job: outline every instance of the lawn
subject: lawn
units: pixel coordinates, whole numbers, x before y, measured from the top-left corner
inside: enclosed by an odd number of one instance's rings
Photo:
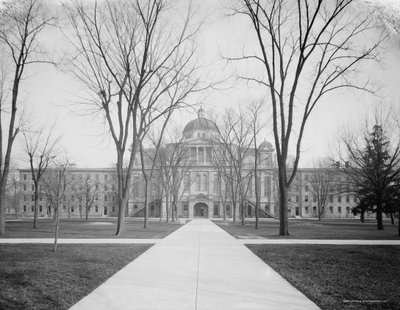
[[[253,222],[248,221],[243,227],[240,222],[235,223],[229,222],[221,222],[215,221],[215,223],[230,234],[239,239],[276,238],[311,239],[361,239],[384,240],[400,240],[398,233],[398,228],[397,224],[391,225],[389,221],[384,221],[384,230],[378,231],[374,220],[370,219],[363,223],[356,219],[350,219],[342,220],[338,219],[332,220],[327,219],[322,221],[302,219],[293,219],[289,220],[289,230],[290,236],[284,237],[278,235],[279,231],[279,220],[261,220],[259,230],[255,230]]]
[[[338,246],[324,245],[247,245],[253,252],[324,310],[337,309],[400,309],[400,271],[399,264],[400,246],[366,246],[342,245]]]
[[[123,267],[147,250],[152,245],[109,245],[60,245],[57,254],[51,251],[53,245],[24,244],[26,245],[0,245],[0,309],[67,309],[86,295]]]
[[[98,218],[87,221],[79,219],[72,219],[70,220],[64,219],[60,221],[59,238],[116,238],[115,234],[116,232],[117,222],[115,218],[101,219]],[[120,238],[158,239],[162,239],[183,225],[176,223],[174,224],[156,221],[149,221],[147,229],[143,229],[143,220],[133,219],[127,218],[125,231]],[[50,238],[54,237],[54,221],[50,219],[39,220],[39,229],[33,229],[33,220],[8,221],[6,224],[6,235],[3,237],[12,238]]]

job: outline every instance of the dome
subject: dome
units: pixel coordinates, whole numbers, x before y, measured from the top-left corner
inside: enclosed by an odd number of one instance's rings
[[[204,117],[204,111],[201,107],[198,111],[198,118],[194,119],[187,123],[185,127],[184,126],[183,134],[188,133],[195,130],[204,131],[217,131],[217,127],[215,123],[212,121]]]
[[[271,143],[266,141],[265,139],[259,146],[260,151],[261,150],[266,149],[273,149],[273,147]]]

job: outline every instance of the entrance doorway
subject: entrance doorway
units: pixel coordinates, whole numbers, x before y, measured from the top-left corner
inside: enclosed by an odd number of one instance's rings
[[[194,216],[197,217],[203,217],[208,218],[208,208],[207,204],[203,203],[198,203],[194,205]]]

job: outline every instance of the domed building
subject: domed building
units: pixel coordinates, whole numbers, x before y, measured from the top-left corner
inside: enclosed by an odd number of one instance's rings
[[[219,142],[220,133],[216,124],[205,116],[204,108],[198,111],[197,117],[187,123],[182,133],[183,138],[179,141],[167,145],[160,149],[152,179],[147,194],[150,217],[171,217],[173,211],[175,218],[189,219],[198,217],[209,218],[239,218],[242,209],[245,217],[253,217],[255,209],[254,155],[258,154],[259,163],[258,167],[259,193],[260,202],[259,211],[260,217],[278,216],[279,195],[275,183],[277,171],[273,164],[273,145],[265,140],[258,146],[256,154],[254,148],[241,149],[236,145]],[[321,173],[329,173],[334,181],[340,183],[347,178],[340,170],[331,168],[300,168],[297,173],[288,194],[289,215],[295,217],[314,218],[320,216],[336,218],[352,216],[351,210],[357,206],[357,197],[350,193],[335,193],[330,195],[325,209],[319,210],[316,195],[312,193],[313,175]],[[93,217],[117,216],[118,212],[116,173],[114,168],[74,168],[68,168],[68,176],[73,184],[91,184],[94,193],[92,197],[93,207],[85,213]],[[33,186],[30,169],[19,169],[19,202],[17,207],[6,206],[6,214],[18,214],[23,217],[31,217],[34,211],[33,200]],[[142,217],[145,201],[144,181],[139,154],[132,171],[131,197],[128,202],[127,216]],[[60,216],[75,217],[83,217],[82,201],[76,188],[72,187],[67,190]],[[52,217],[51,210],[45,196],[40,196],[38,213],[40,217]],[[147,149],[145,167],[151,167],[154,149]],[[235,172],[240,165],[241,177]]]
[[[171,153],[187,154],[184,159],[174,159],[169,162],[179,161],[179,166],[160,168],[157,184],[152,185],[156,187],[160,185],[166,187],[163,181],[164,169],[169,170],[169,176],[174,175],[179,186],[174,189],[158,188],[157,193],[165,193],[157,198],[158,204],[150,208],[150,216],[165,216],[169,207],[175,206],[175,212],[179,218],[193,218],[197,217],[212,218],[226,217],[239,216],[239,197],[227,189],[230,188],[229,179],[235,178],[227,176],[226,171],[230,170],[230,163],[226,162],[222,164],[216,160],[221,149],[218,145],[218,137],[219,131],[217,125],[211,120],[206,118],[204,109],[200,108],[195,119],[188,122],[185,126],[182,133],[184,142],[168,144],[165,149],[181,148],[180,152],[176,151]],[[262,159],[259,167],[261,184],[261,207],[260,214],[267,216],[274,211],[269,207],[273,205],[272,184],[272,157],[273,149],[270,143],[264,141],[260,146],[258,151]],[[243,179],[245,190],[243,200],[246,204],[246,216],[254,215],[255,192],[254,178],[251,177],[254,169],[254,149],[248,149],[243,164]],[[139,210],[143,202],[133,199],[130,205],[134,204],[133,210]],[[140,186],[140,176],[137,174],[136,185]],[[164,194],[169,191],[169,195]]]

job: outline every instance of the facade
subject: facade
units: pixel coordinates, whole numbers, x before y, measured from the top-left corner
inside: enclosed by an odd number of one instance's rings
[[[178,188],[175,192],[168,191],[163,178],[163,169],[162,165],[157,165],[147,194],[150,217],[166,217],[167,207],[174,204],[178,218],[192,218],[197,217],[222,218],[225,210],[227,219],[233,217],[235,201],[226,192],[227,184],[215,160],[215,137],[218,132],[217,126],[210,120],[204,117],[204,110],[200,109],[197,117],[186,124],[182,133],[185,144],[170,144],[165,147],[165,151],[177,147],[184,147],[187,157],[177,165],[177,173],[181,173]],[[88,217],[102,217],[117,216],[116,182],[115,170],[111,168],[90,169],[71,167],[67,173],[67,178],[70,185],[63,197],[61,215],[68,217],[85,217],[86,209],[86,202],[92,199]],[[276,174],[273,157],[274,150],[270,142],[263,141],[258,148],[258,154],[261,159],[258,167],[260,184],[260,217],[273,217],[278,215],[278,200]],[[307,218],[318,217],[317,198],[312,193],[310,179],[322,169],[299,169],[289,193],[289,214],[294,217],[303,217]],[[254,216],[255,206],[255,187],[253,175],[254,165],[254,149],[248,149],[243,161],[243,172],[245,185],[244,196],[246,218]],[[135,162],[132,177],[132,191],[127,210],[127,216],[142,216],[144,204],[144,181],[142,175],[141,164],[139,158]],[[356,205],[356,200],[351,194],[331,194],[325,204],[323,217],[352,217],[351,209]],[[26,169],[20,169],[19,174],[20,193],[18,215],[23,216],[32,216],[34,203],[33,188],[30,171]],[[47,200],[44,190],[39,199],[39,216],[48,217],[52,215],[52,211]],[[336,171],[334,177],[337,184],[344,180],[345,176]],[[90,188],[90,197],[83,195],[84,188]],[[236,200],[236,216],[239,217],[239,206]],[[150,167],[151,159],[150,155],[146,167]],[[154,154],[154,150],[148,149],[148,154]],[[226,161],[225,168],[230,165]]]

